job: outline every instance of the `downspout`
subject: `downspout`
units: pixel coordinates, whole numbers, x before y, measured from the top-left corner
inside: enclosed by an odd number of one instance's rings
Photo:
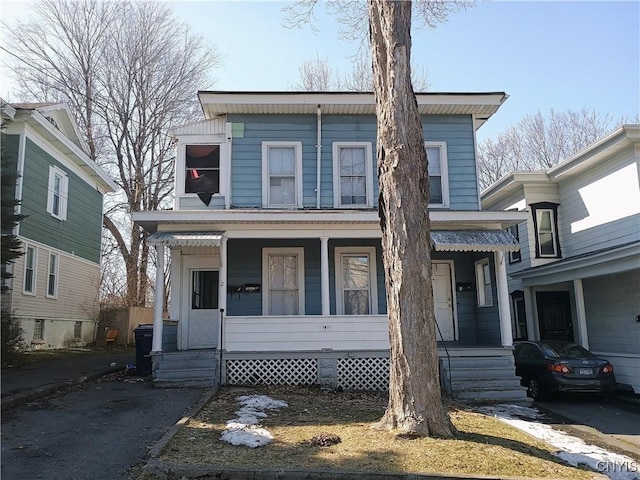
[[[317,136],[316,153],[317,157],[316,161],[317,165],[317,174],[316,197],[316,208],[320,210],[321,192],[321,166],[322,144],[322,136],[321,132],[322,124],[322,112],[321,107],[322,106],[318,105],[317,110]]]

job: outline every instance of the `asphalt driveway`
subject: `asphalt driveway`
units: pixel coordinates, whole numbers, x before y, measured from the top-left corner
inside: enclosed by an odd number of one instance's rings
[[[3,479],[100,480],[134,478],[145,460],[148,451],[203,395],[205,389],[153,389],[150,380],[117,372],[98,380],[77,385],[65,392],[30,402],[2,412],[1,475]]]

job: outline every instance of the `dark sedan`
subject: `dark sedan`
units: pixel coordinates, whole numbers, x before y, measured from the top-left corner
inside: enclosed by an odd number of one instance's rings
[[[612,365],[605,359],[596,356],[586,349],[577,344],[558,341],[543,341],[537,342],[523,341],[514,343],[514,352],[516,371],[516,375],[521,377],[521,384],[527,387],[527,394],[534,399],[540,399],[549,393],[562,392],[583,392],[607,394],[613,390],[615,385],[615,378]]]

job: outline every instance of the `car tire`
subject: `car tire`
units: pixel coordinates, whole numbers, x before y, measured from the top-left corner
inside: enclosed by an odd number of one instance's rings
[[[540,383],[536,378],[532,378],[528,380],[527,389],[527,395],[535,400],[542,400],[545,396]]]

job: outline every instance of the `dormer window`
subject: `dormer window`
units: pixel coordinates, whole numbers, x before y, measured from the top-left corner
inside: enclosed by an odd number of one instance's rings
[[[531,204],[535,235],[536,258],[557,258],[561,256],[560,246],[558,234],[557,211],[559,205],[554,203],[542,202],[541,203]]]
[[[212,194],[220,192],[220,145],[216,144],[210,145],[186,145],[186,149],[185,156],[186,160],[185,183],[185,193],[210,193]]]

